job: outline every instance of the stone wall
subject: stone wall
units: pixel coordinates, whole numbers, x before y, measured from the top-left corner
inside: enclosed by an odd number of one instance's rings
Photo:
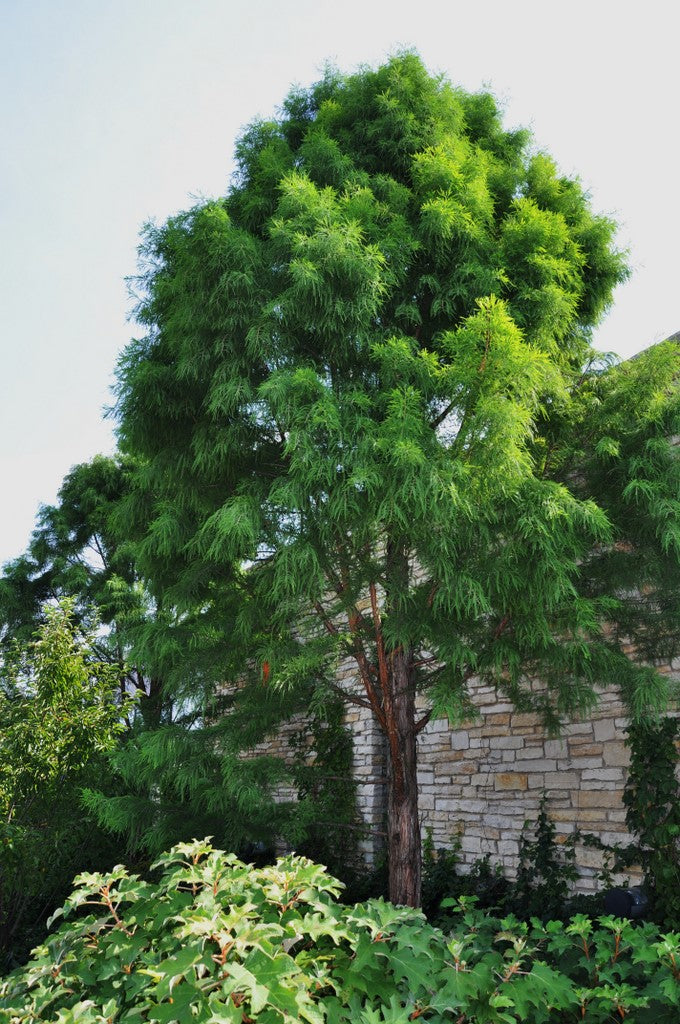
[[[445,720],[432,723],[422,733],[419,752],[420,802],[423,827],[432,829],[435,845],[450,846],[453,835],[460,838],[462,860],[468,864],[488,853],[493,864],[500,864],[511,878],[516,872],[520,836],[525,822],[535,820],[542,794],[546,793],[548,814],[556,826],[558,843],[576,829],[596,835],[606,843],[628,843],[622,797],[629,757],[623,741],[626,718],[615,690],[602,690],[597,709],[589,720],[568,725],[560,738],[548,738],[537,715],[516,713],[511,705],[494,702],[494,692],[480,686],[474,696],[482,718],[452,731]],[[594,887],[601,853],[581,846],[578,851],[582,892]]]
[[[455,840],[460,843],[462,865],[470,866],[476,859],[489,853],[492,864],[499,864],[510,878],[516,873],[520,837],[525,823],[536,820],[540,800],[545,791],[549,816],[556,825],[558,842],[576,830],[598,836],[604,843],[629,843],[622,798],[629,758],[624,741],[627,718],[615,687],[601,690],[596,708],[587,720],[570,723],[559,738],[548,737],[537,715],[516,712],[512,704],[498,701],[494,689],[478,685],[472,695],[480,717],[453,729],[447,719],[430,721],[420,734],[418,750],[421,828],[432,831],[435,847],[450,847]],[[369,710],[348,704],[346,718],[354,739],[353,771],[357,780],[359,809],[373,832],[363,845],[363,853],[370,864],[381,845],[380,833],[384,830],[385,786],[385,741]],[[584,893],[597,887],[597,872],[603,856],[598,851],[579,845],[577,861],[582,876],[576,888]],[[338,682],[346,689],[361,694],[354,664],[350,659],[338,668]],[[268,749],[286,755],[287,737],[300,722],[285,727]],[[666,668],[669,673],[680,677],[680,661]]]

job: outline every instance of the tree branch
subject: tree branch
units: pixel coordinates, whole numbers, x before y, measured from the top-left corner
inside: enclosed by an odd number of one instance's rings
[[[436,429],[447,417],[452,412],[456,405],[456,401],[454,400],[449,403],[442,412],[435,417],[429,424],[432,429]]]
[[[380,685],[385,697],[387,693],[389,677],[388,668],[385,654],[380,615],[377,602],[377,593],[375,583],[371,582],[369,585],[369,591],[373,621],[375,633]]]
[[[335,822],[313,821],[308,824],[323,827],[327,827],[340,828],[357,831],[361,832],[368,836],[373,836],[386,837],[387,833],[381,830],[367,828],[363,825],[341,822]]]
[[[321,775],[314,773],[314,779],[325,781],[337,781],[346,782],[351,781],[355,784],[360,785],[374,784],[385,785],[389,784],[389,779],[384,776],[377,777],[359,778],[353,775],[351,777],[339,775]],[[313,764],[309,767],[313,768]]]
[[[387,728],[386,713],[381,706],[371,677],[374,671],[367,658],[357,630],[360,620],[360,615],[348,611],[348,622],[354,646],[354,656],[359,668],[362,681],[373,711],[384,732]]]
[[[415,734],[418,735],[425,727],[431,719],[432,713],[432,709],[430,709],[416,722],[415,727]]]
[[[358,610],[348,611],[348,620],[352,642],[347,645],[348,653],[354,658],[357,663],[362,681],[368,700],[363,702],[358,696],[346,694],[340,687],[336,688],[348,702],[370,708],[373,712],[381,725],[384,729],[384,717],[371,677],[374,671],[368,660],[357,632],[359,621],[355,614]],[[339,636],[340,632],[335,624],[330,618],[320,602],[314,602],[314,608],[328,633],[334,636]]]
[[[332,691],[336,693],[344,700],[349,703],[372,710],[373,708],[369,701],[364,699],[358,695],[349,691],[345,691],[341,686],[335,684],[331,684]]]

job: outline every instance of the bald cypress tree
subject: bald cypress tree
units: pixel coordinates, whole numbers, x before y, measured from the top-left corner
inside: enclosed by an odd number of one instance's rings
[[[626,658],[610,625],[627,603],[610,550],[654,550],[672,578],[678,547],[661,539],[652,524],[628,536],[641,506],[625,502],[635,464],[634,448],[653,434],[661,451],[677,357],[669,350],[656,382],[657,420],[629,421],[631,449],[616,451],[599,388],[605,369],[590,350],[589,337],[627,269],[613,243],[614,223],[593,213],[579,181],[561,176],[549,156],[534,151],[528,131],[506,131],[492,96],[466,93],[427,72],[417,55],[407,53],[348,77],[329,70],[316,86],[289,94],[277,119],[253,123],[236,146],[238,172],[224,199],[207,202],[145,231],[138,317],[147,333],[128,347],[118,370],[121,445],[142,459],[145,467],[126,512],[130,528],[140,531],[140,565],[156,592],[178,609],[198,606],[228,650],[231,677],[260,677],[263,686],[291,691],[312,679],[330,689],[338,659],[355,659],[358,686],[344,698],[371,711],[385,736],[388,753],[388,845],[391,899],[415,905],[420,895],[420,843],[416,778],[416,738],[432,715],[468,715],[470,680],[479,676],[524,708],[538,707],[550,725],[592,706],[595,683],[618,680],[637,707],[662,700],[663,680]],[[661,462],[676,459],[668,446],[651,473],[676,525],[679,507],[664,482]],[[539,676],[546,687],[538,694],[530,683]]]

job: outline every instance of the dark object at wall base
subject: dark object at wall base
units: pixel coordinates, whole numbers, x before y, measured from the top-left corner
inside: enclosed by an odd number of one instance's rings
[[[648,908],[649,902],[647,895],[639,885],[626,889],[615,887],[604,893],[604,904],[605,912],[621,918],[638,919],[643,918]]]
[[[241,847],[238,853],[239,857],[247,863],[251,863],[258,867],[262,867],[274,863],[276,856],[276,851],[268,844],[260,840],[255,840],[247,843]]]

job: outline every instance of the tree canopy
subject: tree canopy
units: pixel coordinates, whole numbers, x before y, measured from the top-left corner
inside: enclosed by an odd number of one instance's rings
[[[563,176],[524,130],[507,130],[491,95],[466,93],[427,71],[416,54],[406,53],[347,77],[330,69],[316,85],[290,93],[276,119],[253,123],[236,146],[238,173],[224,198],[199,205],[144,233],[138,318],[147,333],[129,346],[119,365],[120,445],[142,465],[121,517],[138,539],[139,564],[159,600],[176,611],[198,609],[196,638],[217,654],[204,670],[233,681],[251,679],[284,693],[314,681],[318,702],[332,688],[336,663],[349,655],[357,664],[357,685],[344,698],[371,709],[386,737],[388,752],[388,845],[391,899],[414,904],[420,896],[415,737],[433,714],[461,718],[470,712],[469,684],[480,676],[522,707],[541,709],[550,726],[593,705],[595,684],[617,682],[635,709],[664,702],[664,677],[628,658],[622,642],[645,632],[631,609],[631,587],[641,581],[657,596],[645,633],[676,643],[678,524],[677,453],[667,438],[678,430],[677,347],[665,346],[626,369],[611,370],[590,348],[590,335],[627,271],[611,219],[594,214],[580,181]]]
[[[63,480],[55,505],[42,505],[26,552],[3,567],[0,583],[0,643],[5,650],[15,642],[28,642],[46,618],[46,607],[65,598],[70,599],[72,614],[85,625],[94,621],[111,628],[100,635],[99,652],[102,658],[123,664],[125,643],[120,636],[123,622],[141,614],[144,607],[143,589],[134,568],[131,545],[115,533],[111,514],[128,489],[132,470],[131,461],[120,457],[95,456],[91,462],[74,466]]]

